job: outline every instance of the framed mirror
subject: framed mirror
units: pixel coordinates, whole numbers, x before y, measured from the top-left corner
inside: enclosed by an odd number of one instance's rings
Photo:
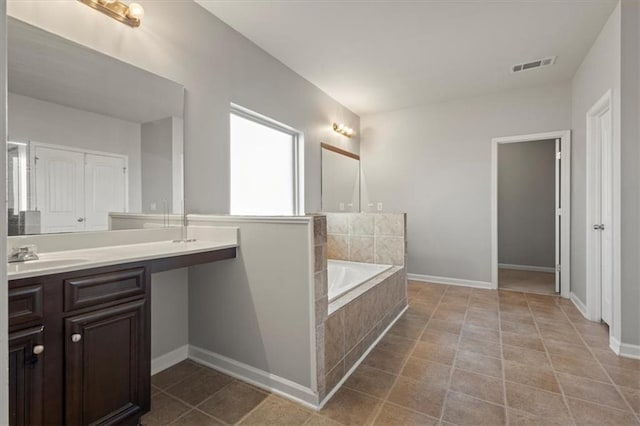
[[[322,211],[327,212],[360,212],[360,156],[328,144],[322,143],[321,148],[322,152],[321,159],[322,178],[321,183],[321,197]]]
[[[181,213],[183,197],[183,120],[184,86],[15,19],[8,18],[8,180],[8,235],[108,230],[110,212],[159,213]]]

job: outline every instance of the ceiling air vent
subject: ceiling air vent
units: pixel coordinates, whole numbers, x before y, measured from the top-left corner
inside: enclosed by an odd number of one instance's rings
[[[552,56],[554,57],[549,57],[532,61],[530,62],[519,64],[514,65],[511,70],[513,74],[514,73],[533,69],[548,66],[555,64],[557,56]]]

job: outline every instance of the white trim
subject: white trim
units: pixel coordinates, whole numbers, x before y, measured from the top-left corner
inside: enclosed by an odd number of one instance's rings
[[[563,259],[560,272],[561,280],[561,297],[570,298],[571,278],[571,267],[570,263],[571,253],[571,241],[570,236],[571,226],[571,130],[563,130],[550,132],[494,138],[492,140],[491,153],[492,157],[491,170],[491,268],[492,272],[490,288],[498,289],[498,190],[498,148],[499,144],[539,141],[553,139],[561,139],[562,164],[561,173],[561,197],[563,201],[561,221],[561,258]]]
[[[313,220],[314,216],[258,216],[226,215],[215,215],[193,214],[188,214],[187,217],[188,221],[199,222],[238,222],[261,223],[274,223],[297,224],[306,224]]]
[[[408,273],[407,278],[408,280],[441,284],[460,286],[470,287],[475,288],[492,289],[492,285],[491,282],[469,280],[463,279],[445,277]]]
[[[583,316],[587,319],[589,319],[588,315],[587,314],[587,309],[584,303],[579,299],[575,293],[571,292],[570,299],[574,305]]]
[[[256,386],[290,399],[295,401],[310,408],[318,409],[318,394],[311,389],[274,374],[269,373],[249,365],[193,345],[189,345],[189,359],[217,370]]]
[[[318,407],[319,410],[326,404],[341,387],[348,379],[352,374],[360,365],[368,355],[375,347],[378,343],[386,334],[391,328],[402,316],[408,309],[408,306],[405,306],[399,314],[398,314],[378,337],[363,354],[354,364],[352,367],[325,397],[321,402]]]
[[[612,336],[610,336],[610,347],[615,353],[621,357],[633,359],[640,359],[640,345],[627,344],[620,342]]]
[[[547,272],[552,273],[556,272],[555,268],[551,267],[536,266],[528,265],[523,265],[507,264],[499,263],[498,266],[499,269],[506,269],[517,270],[537,272]]]
[[[188,359],[189,347],[190,345],[186,344],[165,354],[159,356],[151,360],[151,375],[154,375],[178,363]]]

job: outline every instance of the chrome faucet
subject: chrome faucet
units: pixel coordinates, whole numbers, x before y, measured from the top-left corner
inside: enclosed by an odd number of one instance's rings
[[[11,253],[8,257],[8,263],[22,262],[27,261],[34,260],[38,260],[39,258],[36,252],[37,249],[35,245],[26,245],[19,247],[13,248]]]

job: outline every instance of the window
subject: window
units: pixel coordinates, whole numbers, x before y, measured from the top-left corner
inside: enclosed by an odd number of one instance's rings
[[[301,214],[299,159],[299,134],[292,129],[240,108],[232,107],[230,119],[230,213],[236,215],[292,215]]]

